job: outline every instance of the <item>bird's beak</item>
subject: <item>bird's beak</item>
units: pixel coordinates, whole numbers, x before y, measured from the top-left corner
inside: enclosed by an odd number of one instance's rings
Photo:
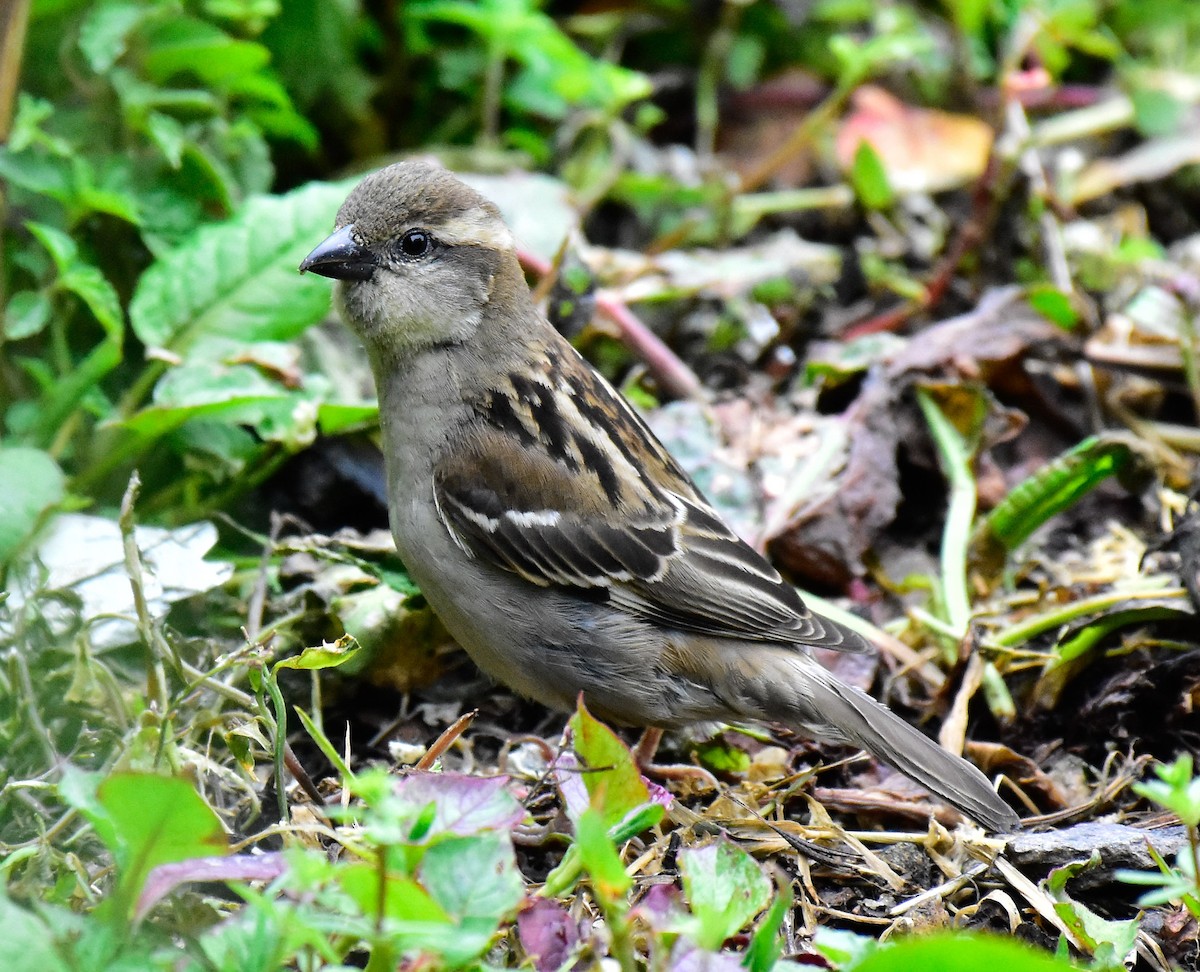
[[[374,273],[376,266],[375,256],[368,247],[356,241],[353,236],[354,224],[349,224],[337,230],[311,251],[298,267],[301,272],[311,271],[330,278],[361,281],[369,279]]]

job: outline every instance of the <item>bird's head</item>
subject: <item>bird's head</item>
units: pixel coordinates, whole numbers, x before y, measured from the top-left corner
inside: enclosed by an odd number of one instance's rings
[[[338,296],[345,319],[372,351],[395,354],[414,353],[433,346],[463,342],[479,327],[499,278],[511,287],[516,260],[513,239],[496,206],[441,167],[421,162],[399,162],[370,175],[355,187],[337,213],[335,231],[308,254],[299,268],[339,280]]]

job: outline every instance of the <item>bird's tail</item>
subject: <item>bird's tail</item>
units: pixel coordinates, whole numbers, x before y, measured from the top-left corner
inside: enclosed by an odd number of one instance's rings
[[[755,680],[766,687],[767,698],[759,699],[772,720],[792,725],[817,737],[838,739],[859,746],[934,793],[993,832],[1008,832],[1018,824],[1017,814],[1000,799],[985,776],[976,767],[942,747],[868,695],[843,683],[807,654],[789,652],[775,656],[785,669],[778,680]]]

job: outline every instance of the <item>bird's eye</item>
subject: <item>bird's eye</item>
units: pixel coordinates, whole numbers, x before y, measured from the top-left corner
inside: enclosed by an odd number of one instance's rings
[[[418,229],[413,229],[404,234],[399,241],[399,248],[404,255],[410,257],[418,257],[426,255],[433,247],[433,238],[428,232]]]

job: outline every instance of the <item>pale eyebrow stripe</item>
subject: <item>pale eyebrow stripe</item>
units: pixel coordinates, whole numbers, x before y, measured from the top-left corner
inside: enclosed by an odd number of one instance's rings
[[[487,213],[478,210],[467,214],[454,217],[434,228],[434,233],[437,238],[448,245],[478,245],[498,250],[515,249],[515,242],[511,232],[503,222]]]

